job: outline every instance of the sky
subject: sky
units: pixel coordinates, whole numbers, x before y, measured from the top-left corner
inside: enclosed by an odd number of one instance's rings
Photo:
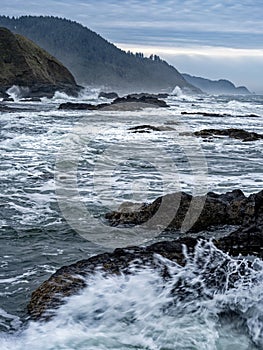
[[[121,48],[135,52],[142,52],[148,56],[153,53],[159,55],[169,63],[175,66],[179,71],[216,80],[222,78],[231,80],[236,86],[245,85],[253,92],[263,93],[263,0],[226,0],[222,1],[210,0],[96,0],[51,0],[37,1],[1,0],[1,15],[19,16],[27,14],[36,15],[51,15],[68,18],[79,22]]]

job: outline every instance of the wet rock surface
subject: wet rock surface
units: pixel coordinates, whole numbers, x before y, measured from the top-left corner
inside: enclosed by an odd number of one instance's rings
[[[158,198],[150,204],[143,204],[135,210],[121,210],[108,213],[105,216],[109,223],[114,226],[123,225],[144,225],[153,229],[156,225],[161,226],[167,230],[180,230],[186,218],[187,219],[189,230],[195,232],[208,229],[209,227],[219,225],[241,225],[244,219],[244,215],[248,209],[249,198],[246,197],[241,190],[236,190],[223,194],[218,194],[210,192],[205,196],[199,196],[193,197],[192,195],[182,192],[175,193],[166,195]]]
[[[131,103],[136,104],[140,108],[144,106],[145,107],[169,107],[166,103],[166,102],[155,97],[151,97],[151,96],[148,97],[143,95],[142,97],[133,97],[130,95],[128,95],[124,97],[119,97],[114,100],[113,102],[109,103],[104,103],[96,105],[89,104],[85,103],[71,103],[73,102],[62,103],[59,107],[60,110],[107,110],[107,109],[111,110],[116,108],[118,110],[120,105],[126,105]]]
[[[55,310],[64,302],[65,298],[78,292],[88,285],[88,276],[100,271],[104,276],[115,274],[132,274],[131,266],[140,268],[147,267],[157,269],[165,280],[170,277],[167,265],[161,263],[156,254],[183,266],[185,262],[184,246],[188,249],[188,254],[193,254],[200,243],[207,246],[208,251],[210,246],[201,237],[193,238],[189,232],[188,236],[169,241],[161,241],[145,247],[134,246],[122,249],[118,248],[112,252],[100,254],[85,260],[79,261],[71,265],[62,267],[38,288],[33,294],[28,307],[28,311],[32,319],[47,319],[53,315]],[[239,229],[226,236],[213,241],[217,248],[233,256],[244,255],[251,255],[263,258],[263,191],[246,197],[241,191],[237,190],[221,195],[217,195],[213,193],[208,194],[208,201],[205,205],[207,211],[209,208],[213,224],[225,222],[239,224]],[[207,283],[218,283],[218,273],[222,274],[227,263],[228,258],[224,256],[219,265],[215,262],[211,264],[212,269],[206,277]],[[175,287],[178,292],[182,291],[182,297],[185,297],[180,280]],[[203,256],[196,256],[207,265],[205,250]],[[200,222],[199,228],[209,225],[204,224],[205,215]],[[233,284],[240,275],[232,273]],[[123,206],[123,213],[129,212],[129,206]],[[216,259],[217,252],[209,253],[211,261],[214,253]],[[187,201],[191,198],[187,194],[182,201]],[[247,273],[245,267],[242,272]],[[218,214],[219,219],[215,219]],[[141,222],[140,218],[135,218]]]
[[[210,137],[223,136],[227,136],[231,138],[238,139],[239,139],[245,142],[258,140],[263,139],[263,135],[259,134],[255,132],[251,132],[243,130],[243,129],[230,128],[228,129],[206,129],[199,131],[194,132],[194,135],[200,137],[206,138]]]

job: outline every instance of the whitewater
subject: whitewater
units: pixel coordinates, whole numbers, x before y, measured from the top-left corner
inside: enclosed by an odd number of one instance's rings
[[[124,202],[142,203],[151,201],[164,194],[181,191],[197,195],[212,191],[220,193],[240,188],[247,196],[263,189],[263,141],[244,142],[227,137],[197,138],[191,133],[204,129],[240,128],[262,134],[263,96],[256,95],[240,96],[187,96],[178,92],[165,100],[171,108],[149,108],[138,111],[58,111],[58,104],[75,100],[59,92],[50,100],[44,98],[39,102],[21,102],[14,92],[15,101],[7,105],[17,109],[12,112],[0,112],[0,144],[1,154],[0,177],[0,237],[1,241],[0,274],[0,349],[13,350],[30,348],[36,350],[80,349],[97,350],[109,349],[186,350],[250,350],[263,349],[263,286],[262,261],[252,256],[233,258],[215,248],[211,242],[198,245],[193,256],[185,249],[186,263],[183,267],[157,256],[158,261],[169,269],[172,278],[166,282],[154,269],[131,267],[132,274],[106,277],[99,273],[89,278],[88,286],[77,295],[70,297],[51,320],[43,322],[29,320],[26,309],[32,291],[60,267],[118,247],[151,243],[166,239],[174,239],[186,233],[163,233],[161,228],[151,232],[109,226],[104,218],[105,213],[116,209]],[[77,101],[92,103],[107,102],[98,98],[99,90],[87,89]],[[232,227],[219,227],[201,233],[204,238],[220,237],[230,232]],[[141,125],[163,127],[163,131],[153,131],[149,133],[133,133],[129,128]],[[181,112],[203,112],[215,115],[185,114]],[[175,287],[179,282],[183,293],[177,293]],[[218,266],[216,274],[210,273]]]

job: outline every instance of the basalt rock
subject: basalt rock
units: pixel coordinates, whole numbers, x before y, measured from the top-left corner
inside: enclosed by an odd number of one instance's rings
[[[154,228],[158,226],[168,230],[180,230],[186,218],[189,230],[196,232],[207,229],[212,226],[223,225],[241,225],[244,219],[244,215],[248,209],[247,204],[249,200],[240,190],[235,190],[224,194],[209,193],[205,196],[198,196],[194,197],[189,194],[182,192],[175,193],[166,195],[158,198],[153,202],[149,204],[143,204],[135,210],[127,211],[120,210],[107,213],[105,216],[109,223],[114,226],[123,225],[144,225]]]
[[[206,129],[199,131],[194,132],[195,137],[196,136],[205,138],[217,136],[227,136],[231,138],[238,139],[239,139],[245,142],[250,141],[254,141],[258,140],[263,139],[263,135],[259,134],[255,132],[251,132],[243,130],[243,129],[230,128],[228,129]]]
[[[159,99],[168,98],[169,96],[169,94],[167,93],[160,93],[156,94],[148,93],[132,93],[134,94],[130,94],[128,95],[132,98],[138,98],[136,99],[141,98],[155,98]]]
[[[171,276],[166,264],[162,264],[156,254],[180,265],[185,265],[185,260],[184,247],[187,247],[188,254],[193,254],[200,239],[204,246],[206,241],[201,238],[184,237],[176,240],[158,242],[146,247],[140,247],[136,246],[123,249],[119,248],[110,253],[104,253],[78,262],[68,266],[64,266],[57,271],[34,292],[28,305],[28,311],[32,319],[39,320],[46,320],[53,316],[56,309],[64,303],[66,298],[77,293],[82,289],[88,286],[88,277],[100,271],[104,276],[111,275],[128,274],[133,273],[138,269],[149,267],[158,271],[165,280],[170,278]],[[244,233],[239,236],[223,237],[213,243],[214,245],[225,252],[229,252],[234,256],[238,256],[240,253],[245,255],[252,254],[257,256],[263,259],[263,235],[254,234],[248,234]],[[214,260],[209,268],[204,271],[200,268],[200,273],[206,273],[205,280],[209,286],[214,283],[219,288],[223,287],[224,269],[231,258],[224,255],[221,261]],[[198,262],[195,258],[197,264],[208,266],[209,247],[212,245],[207,244],[208,250],[202,254],[197,254]],[[182,298],[186,297],[183,286],[178,279],[177,283],[174,287],[176,293],[182,292]],[[228,288],[240,276],[239,272],[233,271],[228,282]],[[209,260],[217,258],[218,253],[214,251]],[[218,280],[221,280],[220,285],[218,285]],[[247,270],[244,270],[244,276]]]
[[[220,252],[211,250],[211,245],[201,237],[195,238],[189,235],[170,241],[161,241],[145,247],[135,246],[115,249],[113,252],[100,254],[61,268],[46,281],[42,283],[38,289],[32,293],[32,297],[28,306],[28,311],[32,319],[39,320],[45,320],[53,316],[56,308],[65,302],[65,297],[75,294],[88,285],[89,277],[100,271],[104,276],[134,273],[138,269],[148,267],[157,270],[165,280],[171,277],[167,264],[161,262],[157,255],[183,266],[187,263],[183,248],[187,246],[188,256],[192,254],[196,265],[200,264],[199,270],[207,285],[223,289],[226,281],[228,287],[234,286],[236,280],[249,272],[246,265],[241,262],[239,271],[235,271],[235,265],[229,264],[233,271],[227,280],[224,272],[230,259],[228,255],[223,256]],[[221,195],[217,195],[213,193],[208,194],[208,200],[205,205],[213,218],[210,222],[215,222],[217,213],[220,219],[216,222],[223,222],[240,224],[240,228],[228,235],[212,241],[216,247],[232,256],[251,255],[263,258],[263,191],[246,197],[241,191],[237,190]],[[180,297],[185,298],[185,283],[179,280],[174,286],[175,293],[182,293]],[[183,195],[183,202],[191,199],[189,195]],[[130,209],[124,207],[123,213]],[[200,244],[204,249],[198,251]],[[209,226],[202,223],[200,227]],[[141,222],[141,218],[137,217],[137,221]]]
[[[136,97],[131,97],[129,94],[128,96],[116,98],[113,102],[109,103],[104,103],[96,105],[89,104],[85,103],[71,103],[73,102],[62,103],[59,107],[60,110],[107,110],[108,107],[110,111],[115,108],[118,109],[119,105],[137,104],[137,106],[143,107],[169,107],[166,103],[166,102],[157,98],[153,97],[149,97],[143,96],[138,98]],[[114,108],[109,108],[112,107]]]

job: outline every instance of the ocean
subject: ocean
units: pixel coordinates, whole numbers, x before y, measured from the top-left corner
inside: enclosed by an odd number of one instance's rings
[[[37,350],[101,350],[105,349],[190,350],[244,350],[263,349],[263,262],[253,257],[232,259],[209,243],[207,247],[209,253],[202,267],[185,252],[187,264],[183,267],[164,260],[174,277],[166,284],[155,271],[145,267],[128,276],[121,275],[104,278],[99,272],[92,277],[88,288],[67,300],[53,319],[45,323],[29,320],[26,308],[32,292],[45,280],[60,267],[97,254],[130,245],[145,245],[165,239],[175,239],[186,232],[163,233],[161,227],[149,232],[142,228],[110,227],[104,217],[105,213],[115,210],[124,202],[142,203],[151,201],[164,194],[182,191],[195,195],[201,195],[211,191],[219,193],[240,189],[247,195],[263,190],[263,140],[245,142],[225,136],[202,138],[193,136],[193,132],[205,129],[239,128],[263,134],[263,95],[235,96],[185,95],[178,91],[176,95],[166,98],[170,108],[151,108],[138,111],[81,111],[57,110],[60,103],[75,100],[59,92],[50,100],[44,98],[39,102],[24,102],[17,100],[7,105],[17,110],[0,112],[0,144],[1,154],[0,177],[0,230],[1,248],[0,265],[0,350],[32,349]],[[247,277],[239,279],[233,288],[223,287],[217,290],[205,283],[204,276],[210,271],[211,265],[226,259],[228,263],[227,277],[239,270],[241,262],[248,267]],[[87,88],[77,100],[90,103],[106,102],[98,97],[98,90]],[[235,228],[219,227],[201,234],[207,237],[220,237]],[[172,294],[173,286],[179,278],[185,281],[185,298]],[[134,133],[130,127],[149,125],[158,127],[160,131]],[[207,254],[203,246],[196,248],[196,257]],[[196,293],[196,287],[202,281],[201,293]],[[252,267],[246,265],[253,260]]]

